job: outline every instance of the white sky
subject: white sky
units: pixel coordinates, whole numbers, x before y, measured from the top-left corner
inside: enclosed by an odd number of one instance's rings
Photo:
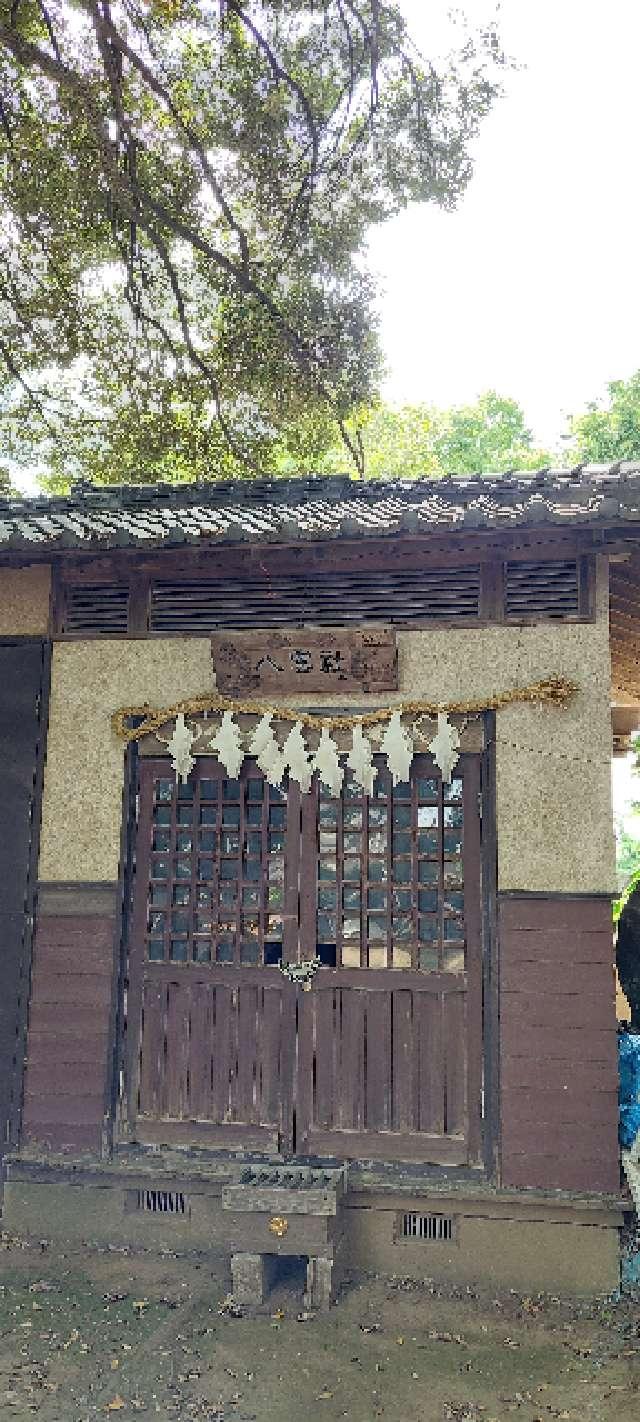
[[[640,284],[638,280],[638,184],[640,5],[634,0],[503,0],[501,30],[505,48],[524,68],[506,75],[507,93],[484,124],[475,146],[477,171],[456,213],[446,214],[433,207],[414,208],[372,235],[369,253],[386,289],[382,304],[382,332],[389,373],[385,394],[394,402],[423,401],[446,405],[471,400],[488,387],[516,398],[524,408],[537,439],[554,448],[566,426],[565,416],[604,394],[607,380],[627,376],[640,367]],[[399,0],[424,53],[433,52],[433,19],[446,13],[446,0]],[[492,0],[458,0],[470,20],[480,22],[492,14]]]

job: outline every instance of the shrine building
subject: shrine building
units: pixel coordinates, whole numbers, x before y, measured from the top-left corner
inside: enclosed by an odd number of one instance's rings
[[[611,903],[616,887],[611,791],[611,754],[640,722],[640,463],[521,474],[364,484],[340,478],[125,488],[76,486],[71,495],[0,503],[0,1082],[5,1228],[31,1237],[229,1255],[236,1292],[263,1296],[281,1255],[302,1257],[312,1304],[335,1299],[342,1279],[367,1271],[522,1290],[598,1296],[617,1287],[621,1196],[617,1134],[616,1008]]]

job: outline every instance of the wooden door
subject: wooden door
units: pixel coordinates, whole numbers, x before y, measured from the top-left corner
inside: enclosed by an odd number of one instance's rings
[[[268,786],[253,762],[245,761],[239,779],[230,779],[215,760],[199,758],[189,784],[177,787],[166,760],[141,760],[135,887],[127,1010],[127,1098],[123,1135],[141,1141],[249,1148],[287,1154],[410,1159],[455,1164],[477,1161],[480,1147],[481,1035],[480,863],[477,757],[464,757],[451,786],[446,788],[429,757],[415,758],[410,784],[394,788],[382,761],[371,799],[348,778],[340,798],[317,786],[304,797],[293,784],[284,792]],[[285,980],[278,965],[316,956],[323,962],[308,991]]]
[[[36,854],[39,824],[39,786],[41,763],[42,707],[48,668],[48,650],[45,642],[35,640],[0,643],[0,1093],[0,1161],[5,1150],[19,1143],[29,984]]]

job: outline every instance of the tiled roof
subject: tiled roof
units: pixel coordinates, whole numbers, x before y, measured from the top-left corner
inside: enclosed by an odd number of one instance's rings
[[[69,497],[0,500],[0,551],[74,548],[101,549],[121,545],[154,546],[189,542],[260,543],[418,532],[461,532],[535,525],[583,525],[640,524],[640,462],[497,475],[452,476],[441,479],[359,482],[343,478],[322,477],[286,480],[144,486],[75,486]]]

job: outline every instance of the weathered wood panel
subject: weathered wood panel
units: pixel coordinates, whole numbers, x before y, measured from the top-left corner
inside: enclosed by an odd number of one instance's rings
[[[466,1036],[464,1028],[466,979],[427,974],[366,973],[361,975],[361,985],[353,985],[353,976],[339,970],[316,977],[312,991],[300,998],[299,1012],[298,1121],[299,1150],[304,1154],[336,1154],[345,1158],[370,1157],[456,1163],[467,1161]]]
[[[398,675],[396,633],[385,627],[363,631],[330,627],[324,632],[306,629],[296,632],[270,630],[267,639],[263,630],[255,633],[234,631],[233,636],[215,634],[211,640],[214,670],[219,691],[225,695],[274,694],[295,695],[304,693],[363,692],[372,693],[398,689]],[[238,606],[246,605],[246,591]]]
[[[75,911],[69,915],[40,915],[36,925],[24,1097],[24,1138],[54,1149],[89,1149],[100,1152],[110,1086],[111,1050],[110,1024],[114,954],[115,917],[89,914],[83,918]],[[82,885],[73,890],[77,900],[82,894]]]
[[[500,1017],[501,1092],[501,1178],[504,1185],[613,1192],[619,1188],[617,1129],[617,1055],[613,953],[610,903],[601,897],[508,897],[499,901],[499,931],[501,974]]]
[[[47,700],[48,654],[45,642],[35,640],[23,642],[5,642],[0,645],[0,881],[0,1151],[19,1142],[27,1007],[28,1002],[35,861],[39,829],[43,712]]]

